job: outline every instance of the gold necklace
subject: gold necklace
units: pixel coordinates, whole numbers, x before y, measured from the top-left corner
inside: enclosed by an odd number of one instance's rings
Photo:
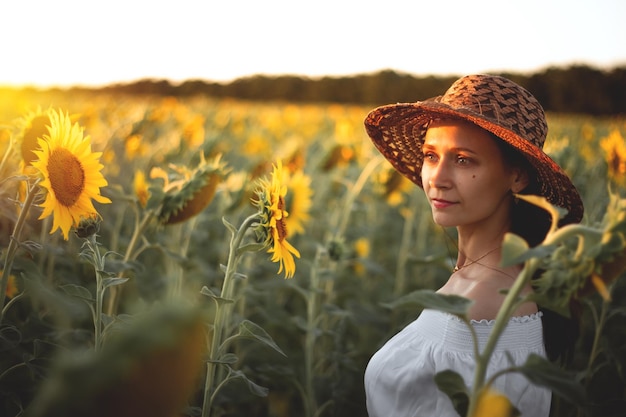
[[[476,258],[478,259],[472,260],[469,258],[470,260],[471,261],[460,266],[456,265],[455,266],[453,270],[453,273],[457,272],[461,269],[476,263],[490,254],[501,248],[502,245],[501,245]]]

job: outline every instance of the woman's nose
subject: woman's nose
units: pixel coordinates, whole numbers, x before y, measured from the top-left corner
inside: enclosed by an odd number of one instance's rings
[[[435,164],[431,165],[427,168],[428,172],[428,183],[431,187],[436,188],[450,188],[450,183],[449,170],[447,167],[448,164],[444,160],[440,160]]]

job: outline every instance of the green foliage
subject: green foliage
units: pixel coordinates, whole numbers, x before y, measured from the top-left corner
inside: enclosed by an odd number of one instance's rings
[[[446,370],[438,373],[435,376],[435,382],[440,390],[448,395],[453,404],[455,410],[462,416],[467,415],[469,404],[469,394],[464,381],[458,373],[450,370]]]
[[[72,234],[66,243],[49,234],[50,224],[39,221],[36,204],[26,221],[11,271],[15,275],[20,295],[6,302],[0,330],[0,415],[16,416],[63,378],[65,365],[91,382],[76,389],[92,386],[130,356],[141,358],[151,345],[178,339],[179,320],[174,317],[168,326],[158,320],[158,309],[176,299],[180,308],[199,308],[207,332],[213,331],[218,309],[229,309],[217,357],[202,356],[193,366],[201,372],[179,415],[194,416],[201,414],[207,363],[216,364],[218,381],[226,382],[215,394],[214,413],[232,416],[265,415],[294,416],[366,415],[362,375],[370,358],[383,342],[415,318],[423,307],[436,308],[463,317],[469,301],[433,293],[448,277],[455,252],[443,230],[433,225],[428,206],[417,189],[390,181],[388,164],[374,161],[377,156],[361,125],[369,106],[324,106],[246,102],[181,96],[177,99],[74,91],[31,92],[1,96],[2,119],[8,121],[20,116],[18,103],[54,103],[68,109],[94,139],[94,148],[103,152],[104,174],[110,184],[102,190],[114,203],[97,209],[102,216],[97,242],[107,261],[98,269],[81,255],[83,240]],[[624,239],[623,211],[616,196],[624,197],[621,187],[609,192],[606,157],[598,143],[614,129],[626,135],[623,120],[549,114],[551,154],[564,167],[581,193],[586,209],[583,229],[570,229],[569,237],[530,249],[514,235],[508,235],[502,252],[506,263],[536,260],[549,273],[536,283],[545,298],[538,301],[566,313],[565,300],[579,290],[580,336],[568,362],[556,364],[561,372],[534,359],[517,370],[537,382],[556,389],[554,417],[607,417],[626,407],[626,335],[623,324],[626,305],[626,277],[618,267]],[[289,240],[301,253],[294,279],[284,281],[259,245],[252,230],[245,234],[238,249],[231,252],[231,237],[253,210],[251,184],[277,157],[311,175],[314,195],[305,234],[289,236]],[[147,205],[142,208],[132,186],[136,169],[148,174],[154,167],[196,166],[199,150],[211,157],[221,154],[231,170],[217,189],[212,202],[191,220],[173,225],[159,224],[157,217],[166,194],[159,180],[151,180]],[[18,153],[12,153],[1,168],[2,178],[17,178],[0,182],[0,233],[2,269],[20,206],[14,202],[22,176],[16,176]],[[102,357],[89,353],[94,345],[94,305],[98,291],[95,274],[102,274],[101,290],[116,294],[117,307],[110,311],[106,296],[102,316],[103,336]],[[419,91],[413,91],[411,78],[384,72],[379,79],[391,82],[416,99],[441,93],[449,83],[433,79]],[[452,374],[437,375],[437,383],[457,401],[461,410],[468,409],[469,393]],[[606,283],[611,299],[605,301],[587,281],[571,281],[589,272],[612,277]],[[200,114],[204,119],[199,143],[186,142],[189,118]],[[240,257],[232,274],[232,292],[222,292],[230,252]],[[362,99],[374,102],[391,84],[373,81]],[[115,333],[131,339],[135,348],[109,338]],[[335,92],[348,95],[341,82],[328,80]],[[337,161],[330,157],[338,145],[344,158]],[[252,94],[246,83],[238,84],[243,93]],[[302,85],[296,80],[290,80],[293,90]],[[197,180],[194,191],[207,184]],[[95,365],[99,372],[84,371]]]

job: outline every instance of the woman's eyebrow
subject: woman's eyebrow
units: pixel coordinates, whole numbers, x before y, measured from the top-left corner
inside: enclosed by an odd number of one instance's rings
[[[460,152],[469,153],[475,155],[479,153],[470,148],[464,147],[453,147],[455,148],[450,148],[449,151],[454,152]],[[422,145],[422,149],[434,150],[438,148],[434,145],[433,145],[425,143]]]

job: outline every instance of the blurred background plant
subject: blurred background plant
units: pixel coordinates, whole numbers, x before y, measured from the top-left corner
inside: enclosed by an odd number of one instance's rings
[[[199,416],[209,408],[214,416],[366,415],[362,377],[368,360],[383,342],[418,315],[421,308],[406,303],[390,310],[389,304],[414,291],[435,289],[447,279],[455,253],[440,228],[435,227],[420,191],[391,170],[378,156],[361,126],[369,106],[322,104],[264,103],[193,96],[182,98],[73,91],[24,92],[0,97],[0,239],[5,301],[0,331],[0,415],[15,416],[32,406],[34,415],[68,400],[75,412],[85,411],[78,393],[90,390],[143,405],[143,399],[173,415]],[[38,157],[29,146],[48,132],[50,102],[62,110],[89,135],[93,150],[101,153],[102,174],[107,183],[100,192],[112,204],[95,204],[101,222],[93,239],[76,236],[74,223],[66,238],[57,230],[51,235],[52,217],[39,220],[43,199],[24,164],[27,159]],[[583,405],[557,399],[553,416],[619,416],[626,407],[626,335],[622,324],[626,307],[626,279],[619,256],[597,276],[606,284],[585,286],[580,335],[570,367],[586,390]],[[585,228],[605,230],[619,198],[625,198],[624,142],[626,123],[623,119],[549,114],[550,132],[547,151],[566,169],[579,189],[586,206]],[[271,262],[276,253],[259,250],[267,236],[249,231],[241,242],[257,252],[239,258],[234,269],[228,270],[232,236],[258,212],[258,180],[270,178],[279,159],[283,168],[279,179],[286,188],[281,207],[289,244],[300,253],[293,260],[293,279],[282,279],[292,264]],[[225,341],[219,359],[209,353],[219,307],[229,306],[220,345]],[[210,385],[211,406],[206,405],[207,375],[214,364],[218,369]],[[102,330],[99,354],[93,352],[96,329]],[[101,316],[96,305],[98,294],[104,294]],[[76,379],[86,381],[81,392],[75,387]],[[14,233],[22,212],[21,234]],[[103,388],[107,383],[118,388],[114,393]],[[215,382],[229,380],[215,391]],[[121,407],[107,411],[124,415]]]

